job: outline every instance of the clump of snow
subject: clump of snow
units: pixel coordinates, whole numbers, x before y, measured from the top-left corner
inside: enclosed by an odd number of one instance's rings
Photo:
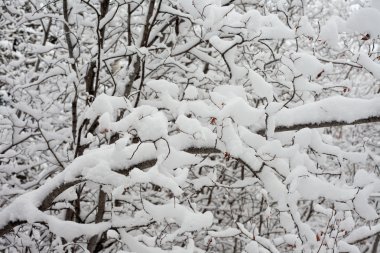
[[[333,48],[336,48],[338,44],[339,40],[338,27],[335,21],[336,20],[334,20],[330,18],[326,23],[326,24],[321,27],[321,31],[320,32],[319,37],[322,41],[326,41],[329,46]]]
[[[85,168],[82,173],[82,174],[87,180],[101,184],[110,185],[117,187],[121,185],[124,185],[127,181],[126,177],[117,173],[112,171],[109,165],[109,164],[104,161],[100,161],[95,167],[91,168]]]
[[[241,233],[242,232],[238,229],[234,228],[227,228],[226,230],[218,231],[208,231],[208,234],[213,237],[232,237],[237,235]]]
[[[135,168],[129,173],[129,177],[127,181],[128,185],[133,185],[139,183],[151,183],[168,189],[176,196],[178,196],[183,193],[183,191],[179,186],[174,179],[174,177],[169,175],[166,175],[160,172],[158,167],[157,165],[151,168],[150,168],[148,172],[145,172],[137,168]]]
[[[299,24],[298,22],[297,33],[298,35],[302,35],[306,36],[310,38],[314,38],[316,35],[316,33],[314,29],[310,23],[308,19],[308,17],[304,16],[303,15],[300,19]]]
[[[229,85],[219,85],[214,88],[213,91],[214,92],[218,93],[224,96],[228,99],[234,98],[235,97],[239,97],[245,100],[248,98],[246,98],[247,96],[243,86],[239,86]]]
[[[292,59],[295,67],[299,72],[307,77],[310,77],[314,79],[318,78],[324,73],[330,73],[332,69],[332,64],[323,64],[314,56],[308,53],[296,53],[292,55]]]
[[[222,123],[222,119],[230,117],[237,123],[242,126],[247,126],[254,125],[258,121],[264,117],[264,111],[262,110],[251,107],[247,102],[240,98],[234,98],[226,105],[225,106],[220,113],[219,117]]]
[[[375,62],[369,57],[367,53],[363,52],[359,54],[358,57],[357,63],[361,64],[364,68],[368,70],[372,75],[378,79],[380,79],[380,64],[379,64]],[[380,16],[380,12],[379,10],[379,14]]]
[[[362,34],[370,34],[371,37],[376,37],[380,35],[380,28],[378,24],[380,23],[380,12],[378,9],[372,8],[360,8],[360,9],[354,12],[348,19],[346,24],[347,28],[356,32],[358,32]]]
[[[203,132],[203,128],[198,120],[191,118],[189,118],[183,115],[180,115],[175,122],[179,129],[185,133],[194,136],[195,139],[203,138],[204,139],[205,137]]]
[[[199,190],[206,186],[213,186],[217,180],[217,174],[214,172],[216,171],[211,171],[207,176],[203,176],[196,179],[191,180],[191,184],[193,184],[194,189]]]
[[[162,112],[157,112],[157,113],[145,117],[140,120],[136,125],[136,130],[139,137],[142,141],[149,140],[158,140],[158,139],[166,136],[167,134],[167,120],[165,116]]]
[[[105,222],[94,224],[80,224],[75,222],[69,221],[64,221],[54,217],[55,216],[49,216],[47,221],[50,231],[59,236],[64,238],[70,242],[79,237],[84,236],[88,239],[95,235],[99,234],[105,231],[111,227],[111,223]]]
[[[167,94],[174,98],[177,98],[179,93],[179,89],[177,85],[173,83],[169,82],[165,80],[151,80],[146,83],[146,86],[150,88],[156,92],[162,94],[166,93]]]
[[[155,205],[147,201],[143,201],[144,208],[153,218],[155,220],[159,222],[163,222],[166,220],[175,223],[181,227],[175,232],[180,233],[190,231],[196,231],[201,229],[206,228],[211,226],[213,222],[213,217],[212,213],[208,211],[204,213],[197,212],[175,202],[175,200],[171,200],[168,204],[160,205]]]
[[[366,171],[362,169],[357,171],[354,177],[354,181],[353,185],[357,187],[365,187],[365,186],[370,184],[376,182],[376,175],[372,174],[374,173],[369,173]]]
[[[273,90],[272,86],[263,79],[259,74],[252,70],[250,70],[249,73],[249,78],[254,91],[257,96],[266,98],[268,102],[269,103],[273,101]]]
[[[198,91],[196,87],[192,85],[190,85],[186,88],[185,92],[184,97],[184,99],[194,100],[197,99],[198,95]]]
[[[118,232],[112,229],[111,229],[107,231],[107,238],[112,239],[119,239],[119,234],[117,233]]]

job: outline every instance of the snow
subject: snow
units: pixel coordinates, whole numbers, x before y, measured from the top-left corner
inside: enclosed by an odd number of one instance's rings
[[[197,164],[202,160],[201,158],[187,152],[176,150],[175,146],[170,146],[170,152],[167,156],[165,152],[165,159],[163,160],[161,165],[165,168],[171,173],[174,173],[181,177],[185,175],[179,174],[177,173],[179,173],[178,168],[180,168],[191,165]],[[185,173],[186,169],[181,172]]]
[[[116,13],[118,9],[119,8],[113,7],[112,9],[108,11],[106,15],[100,20],[99,25],[99,30],[105,28],[103,27],[107,24],[112,20]]]
[[[275,245],[279,245],[284,244],[284,243],[288,245],[292,245],[294,247],[300,247],[302,243],[300,239],[299,239],[297,235],[291,234],[285,234],[284,236],[277,238],[274,239],[274,243]]]
[[[240,37],[236,37],[232,40],[226,40],[222,39],[215,35],[209,39],[209,40],[212,45],[222,54],[226,53],[226,52],[239,42],[241,42],[241,38]]]
[[[197,99],[198,95],[198,91],[197,91],[196,87],[195,87],[191,85],[187,87],[185,91],[184,98],[185,99],[193,100]]]
[[[346,212],[346,216],[347,216],[344,220],[340,222],[339,226],[342,230],[351,232],[355,227],[355,225],[356,225],[350,212]]]
[[[217,176],[215,172],[211,171],[207,176],[203,176],[199,178],[191,180],[191,184],[193,184],[194,189],[199,190],[206,186],[213,186],[217,180]]]
[[[253,32],[258,32],[259,29],[261,25],[262,16],[261,15],[257,10],[249,10],[248,12],[243,15],[241,21],[245,23],[246,23],[246,25],[247,29]]]
[[[304,16],[303,15],[300,19],[297,29],[297,34],[301,34],[311,38],[314,38],[316,35],[316,33],[314,29],[310,23],[308,19],[308,17]]]
[[[266,16],[262,16],[257,10],[250,10],[242,16],[242,22],[247,22],[247,28],[249,31],[259,33],[261,38],[266,39],[294,38],[295,34],[293,31],[282,22],[280,21],[276,15],[270,14]]]
[[[245,251],[248,253],[259,253],[260,251],[258,244],[256,241],[252,241],[248,243],[245,247]]]
[[[294,63],[295,68],[302,74],[307,77],[310,77],[314,79],[324,72],[328,73],[331,72],[332,65],[331,64],[327,65],[323,64],[314,56],[308,53],[296,53],[292,55],[292,59]]]
[[[152,140],[157,140],[167,135],[167,121],[165,116],[160,112],[159,112],[152,115],[147,116],[141,119],[136,125],[136,127],[137,133],[141,141]]]
[[[107,231],[107,238],[114,239],[119,239],[119,235],[115,230],[111,229]]]
[[[118,186],[123,185],[127,182],[127,178],[124,176],[112,171],[109,165],[109,164],[104,161],[100,161],[95,167],[91,168],[85,168],[82,172],[83,177],[88,180],[92,182],[95,182],[99,184]]]
[[[329,46],[333,48],[337,48],[339,40],[338,29],[338,27],[334,19],[330,18],[326,23],[326,24],[321,27],[321,31],[320,32],[319,37],[322,41],[326,41]]]
[[[235,98],[230,100],[228,104],[224,106],[224,107],[221,111],[219,116],[217,117],[221,120],[217,120],[220,122],[224,121],[222,119],[228,118],[230,117],[233,121],[242,126],[249,126],[254,125],[258,123],[262,120],[264,116],[264,112],[262,110],[256,109],[248,105],[243,99],[239,98]]]
[[[262,33],[260,37],[264,39],[281,39],[285,38],[286,39],[290,39],[295,37],[295,32],[285,25],[276,15],[271,14],[263,18],[262,23],[263,27],[261,29],[261,33]]]
[[[378,224],[370,227],[368,226],[361,226],[355,229],[343,240],[348,243],[352,243],[365,239],[370,236],[374,235],[380,232],[380,225]]]
[[[54,187],[62,176],[66,181],[73,180],[80,174],[86,180],[116,187],[141,183],[152,183],[168,189],[176,196],[182,195],[183,191],[180,186],[186,184],[189,170],[180,168],[174,171],[173,169],[186,165],[199,163],[200,159],[180,153],[174,147],[170,147],[171,153],[164,159],[159,154],[166,156],[168,149],[167,144],[157,142],[156,147],[150,143],[126,147],[129,142],[129,137],[118,141],[115,146],[88,153],[66,169],[64,174],[53,181],[46,187]],[[297,167],[290,172],[286,170],[278,170],[287,178],[282,184],[266,165],[258,177],[268,191],[271,197],[278,201],[279,209],[286,210],[285,184],[290,184],[289,193],[299,192],[301,199],[315,199],[322,197],[339,201],[347,201],[354,198],[353,202],[357,213],[367,220],[377,219],[376,211],[368,204],[368,199],[371,193],[379,190],[378,182],[373,180],[372,176],[363,171],[358,171],[354,181],[355,187],[365,187],[358,192],[354,189],[338,187],[310,174],[306,167]],[[245,147],[245,143],[256,149],[258,154],[263,157],[275,154],[282,156],[286,155],[278,141],[267,141],[261,136],[253,133],[243,126],[261,125],[253,121],[262,118],[264,111],[250,107],[246,101],[244,90],[230,86],[223,86],[215,90],[226,104],[222,108],[216,121],[223,125],[223,137],[224,147],[231,155],[242,158],[248,164],[252,164],[251,157]],[[115,108],[128,106],[123,100],[110,101],[107,96],[97,98],[108,106],[102,107],[96,99],[89,110],[95,115],[101,114],[100,121],[101,128],[120,131],[131,127],[135,128],[141,140],[157,140],[167,137],[168,128],[166,116],[149,106],[144,106],[135,109],[118,122],[112,123],[110,113],[114,112]],[[362,111],[341,117],[338,106],[349,108],[359,104],[361,111],[364,107],[368,116],[377,114],[377,98],[370,100],[362,100],[339,97],[333,99],[326,99],[290,109],[284,108],[278,111],[280,104],[276,104],[275,109],[271,111],[277,123],[282,125],[293,124],[298,119],[310,122],[319,122],[321,118],[328,119],[351,121],[363,115]],[[193,231],[212,224],[212,215],[195,214],[188,218],[168,210],[170,205],[160,207],[165,211],[152,214],[157,221],[162,221],[166,215],[181,227],[179,231]],[[187,117],[180,113],[175,123],[180,130],[196,143],[207,143],[213,147],[215,136],[196,119]],[[331,148],[316,137],[316,132],[308,129],[303,129],[295,134],[294,143],[303,148],[310,146],[317,151],[333,153],[345,157],[350,158],[348,154]],[[129,152],[130,160],[126,165],[130,165],[158,156],[157,163],[146,172],[134,167],[127,178],[117,173],[112,171],[112,167],[119,167],[122,161],[117,161],[110,163],[106,162],[107,157],[120,157]],[[77,233],[64,233],[60,231],[61,221],[50,220],[42,215],[28,216],[28,220],[48,219],[52,231],[70,240],[78,236],[85,228],[80,227]],[[212,172],[207,176],[203,176],[190,181],[195,189],[200,189],[205,186],[212,186],[216,184],[217,174]],[[258,181],[252,177],[244,180],[235,182],[231,187],[245,187],[255,185]],[[282,213],[280,221],[289,232],[294,226],[287,213]],[[182,135],[178,134],[178,142],[172,135],[170,142],[179,149],[187,147],[179,142],[186,140]],[[299,244],[294,236],[279,238],[276,243],[284,242],[294,244]],[[284,168],[283,160],[267,161],[275,168]],[[24,219],[24,214],[12,212],[12,216],[4,220]],[[94,231],[103,231],[109,228],[107,223],[94,226]],[[157,210],[158,206],[145,202],[146,210]],[[352,229],[349,217],[343,227]],[[180,212],[189,213],[187,209],[177,204]],[[323,110],[323,115],[314,115],[319,110]],[[215,232],[213,236],[227,235]],[[267,216],[271,215],[272,211],[267,209]],[[131,123],[131,119],[137,119],[137,123]],[[15,203],[13,208],[25,200]],[[32,197],[27,203],[31,206]],[[239,128],[235,128],[234,124],[238,124]],[[241,137],[245,142],[238,141]],[[44,196],[35,195],[40,199]],[[94,157],[90,161],[87,157]],[[200,223],[193,223],[194,219]],[[166,89],[161,87],[160,92]],[[9,214],[3,212],[2,216]],[[252,167],[261,167],[257,165]]]
[[[213,222],[213,217],[212,213],[208,211],[204,213],[196,212],[185,207],[175,202],[175,200],[171,200],[168,204],[162,205],[155,205],[147,201],[143,201],[144,208],[153,218],[155,220],[159,222],[167,221],[174,222],[181,227],[175,233],[182,233],[186,231],[196,231],[211,226]]]
[[[109,112],[105,112],[100,116],[99,121],[100,132],[108,132],[110,130],[111,126],[111,116]]]
[[[359,253],[361,252],[356,246],[347,244],[347,243],[343,241],[340,241],[336,244],[338,244],[338,250],[341,252],[355,253]]]
[[[367,53],[363,52],[358,55],[358,58],[357,63],[361,64],[367,70],[378,79],[380,79],[380,64],[379,64],[375,62],[369,57]],[[380,15],[380,12],[379,13]]]
[[[25,220],[30,223],[39,222],[45,222],[48,224],[50,231],[64,238],[68,241],[72,241],[73,239],[84,235],[88,238],[94,235],[102,232],[106,230],[110,227],[109,223],[105,222],[97,224],[80,224],[70,221],[64,221],[50,215],[44,213],[37,209],[36,206],[41,204],[42,200],[46,196],[56,187],[62,183],[64,173],[61,173],[53,179],[48,181],[43,186],[36,190],[27,193],[18,198],[10,205],[0,211],[0,225],[3,226],[9,221],[21,221]],[[24,211],[28,209],[28,213]]]
[[[257,183],[259,183],[259,180],[256,178],[249,177],[247,178],[246,178],[242,180],[238,180],[234,183],[229,186],[233,188],[235,187],[236,188],[244,188],[248,186],[251,186]]]
[[[198,120],[191,118],[189,118],[183,115],[180,115],[175,122],[179,129],[183,132],[190,135],[194,136],[195,139],[203,138],[204,139],[205,137],[203,132],[203,128]]]
[[[373,7],[379,10],[380,10],[380,1],[378,0],[372,0],[371,3],[371,7]]]
[[[363,218],[369,221],[377,219],[379,216],[377,213],[378,210],[374,208],[370,203],[369,205],[369,197],[372,192],[376,192],[380,191],[380,181],[378,180],[376,181],[378,182],[367,185],[357,193],[353,201],[354,206],[357,213]]]
[[[358,32],[362,34],[366,34],[369,33],[371,37],[376,37],[380,35],[380,27],[376,24],[380,23],[380,12],[378,9],[372,8],[360,8],[360,9],[354,12],[348,19],[346,24],[347,28],[356,32]]]
[[[339,96],[334,96],[316,102],[307,104],[289,109],[285,108],[280,111],[276,115],[276,121],[277,125],[286,126],[307,123],[307,124],[320,123],[324,121],[333,121],[351,123],[359,119],[372,117],[377,115],[380,108],[380,98],[376,97],[371,99],[364,99],[350,98]],[[348,113],[340,113],[342,112],[350,112]]]
[[[203,22],[203,26],[207,29],[217,30],[221,28],[222,24],[221,22],[226,15],[228,19],[227,14],[231,12],[234,7],[233,5],[225,6],[220,6],[220,4],[216,5],[204,5],[203,8],[203,14],[205,18]]]
[[[160,173],[157,166],[156,166],[152,168],[147,172],[145,172],[137,168],[135,168],[129,173],[129,177],[127,183],[130,185],[132,185],[140,183],[152,183],[159,186],[164,187],[171,190],[172,193],[176,196],[178,196],[183,193],[183,191],[174,180],[173,178]]]
[[[35,109],[34,109],[25,103],[24,102],[20,102],[18,103],[14,103],[13,106],[17,109],[26,113],[33,117],[34,119],[38,120],[42,118],[43,116],[42,112]]]
[[[128,247],[132,252],[136,252],[157,253],[189,253],[194,252],[194,244],[193,240],[189,240],[189,242],[187,246],[187,248],[183,248],[176,246],[174,246],[172,250],[163,250],[157,247],[148,247],[144,244],[140,242],[130,234],[124,232],[123,231],[122,236],[123,241],[125,241],[128,246]],[[118,251],[121,253],[126,253],[128,252],[122,251]]]
[[[244,225],[238,222],[236,223],[240,231],[251,240],[257,241],[256,242],[260,245],[261,245],[266,249],[270,251],[270,252],[279,253],[275,246],[271,241],[256,234],[255,235],[249,232],[244,226]]]
[[[85,235],[88,240],[91,236],[99,234],[105,231],[111,227],[110,223],[106,222],[95,224],[79,224],[75,222],[69,221],[63,221],[56,218],[50,215],[47,220],[50,231],[57,235],[62,237],[66,240],[70,242],[79,237]]]
[[[91,119],[95,117],[103,114],[107,112],[112,115],[116,109],[125,108],[127,108],[131,105],[122,97],[116,97],[107,95],[103,93],[96,98],[92,104],[89,110],[87,110],[85,117]]]
[[[354,189],[341,188],[333,185],[316,177],[309,175],[305,176],[307,177],[302,177],[298,178],[298,183],[297,190],[301,195],[303,199],[314,200],[320,197],[324,197],[330,199],[340,201],[347,201],[351,199],[355,196],[356,190]]]
[[[187,41],[188,42],[184,44],[180,44],[178,43],[172,51],[172,55],[175,56],[180,54],[189,50],[199,43],[200,43],[200,39],[198,38],[191,38],[191,39]]]
[[[176,98],[178,97],[179,91],[178,87],[176,84],[163,80],[151,80],[146,83],[147,86],[156,92],[161,93],[165,93],[170,95],[171,97]]]
[[[198,5],[202,2],[200,1],[196,1],[190,2],[185,0],[181,0],[179,1],[178,1],[180,6],[187,12],[192,16],[196,18],[199,18],[200,16],[200,14],[198,10],[197,9]],[[209,4],[210,1],[206,1],[207,3],[205,4]],[[203,5],[202,7],[204,7]]]
[[[357,171],[354,177],[354,181],[353,185],[356,187],[364,188],[367,184],[368,185],[377,181],[376,179],[376,175],[372,173],[369,173],[363,169],[361,169]]]
[[[1,73],[0,122],[0,175],[0,231],[11,247],[28,246],[41,239],[41,248],[50,243],[53,248],[71,247],[73,241],[85,249],[90,237],[106,233],[108,251],[135,252],[207,252],[231,251],[235,242],[243,252],[328,251],[360,252],[364,246],[359,241],[369,245],[380,231],[379,214],[376,202],[380,192],[380,181],[376,173],[378,161],[377,125],[325,130],[315,128],[369,121],[380,116],[380,101],[376,79],[380,79],[376,39],[380,34],[379,1],[372,0],[372,7],[361,8],[359,2],[338,10],[326,9],[332,6],[344,7],[344,1],[320,3],[312,0],[304,7],[300,1],[243,1],[236,5],[227,0],[177,0],[153,5],[153,20],[148,17],[148,2],[114,5],[100,22],[87,4],[79,1],[70,3],[70,37],[74,45],[74,58],[67,57],[67,46],[62,38],[53,44],[39,45],[30,40],[41,41],[43,35],[26,23],[48,17],[62,21],[62,15],[49,15],[50,9],[46,8],[34,15],[13,3],[4,17],[6,41],[0,41],[0,48],[6,52],[5,57],[0,56]],[[88,63],[97,59],[98,50],[96,20],[102,29],[107,25],[104,47],[100,55],[98,87],[92,103],[82,84],[87,80]],[[97,200],[99,188],[106,194],[105,211],[101,222],[95,218],[99,212]],[[22,32],[17,33],[24,40],[14,52],[9,38],[14,25]],[[106,67],[108,60],[115,62],[121,58],[125,66],[111,75]],[[8,236],[8,226],[17,221],[29,223]],[[73,221],[66,220],[65,210],[81,208]],[[133,61],[144,60],[144,74],[141,69],[134,77]],[[73,98],[77,98],[78,123],[73,129]],[[132,40],[126,32],[127,15],[131,15]],[[62,34],[62,28],[52,21],[51,34]],[[132,81],[132,94],[122,94],[128,81]],[[24,13],[20,19],[12,20],[14,13]],[[143,44],[145,30],[150,34]],[[336,12],[342,17],[327,15]],[[370,140],[361,137],[372,134]]]
[[[234,228],[227,228],[226,230],[218,231],[208,231],[208,234],[213,237],[232,237],[237,235],[241,233],[242,232],[238,229]]]
[[[213,90],[213,92],[219,93],[220,95],[224,96],[226,100],[233,99],[231,98],[239,97],[245,100],[247,99],[246,96],[246,92],[242,86],[226,85],[218,85],[220,86],[216,86]]]
[[[265,165],[262,171],[259,175],[259,179],[261,180],[264,185],[265,188],[268,192],[273,200],[278,202],[278,209],[281,210],[286,210],[287,208],[286,201],[287,197],[286,196],[287,190],[284,184],[278,179],[270,168],[266,166]]]
[[[272,86],[265,81],[259,74],[252,70],[250,70],[249,73],[249,78],[254,92],[257,96],[266,98],[267,102],[269,103],[273,101],[273,90]]]

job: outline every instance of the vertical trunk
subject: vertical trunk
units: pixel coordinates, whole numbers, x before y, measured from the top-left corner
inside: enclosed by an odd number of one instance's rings
[[[64,29],[66,41],[68,49],[69,57],[70,59],[74,59],[74,47],[71,40],[69,24],[69,13],[67,0],[63,0],[63,14],[65,22],[64,25]],[[73,146],[74,144],[76,139],[77,119],[77,111],[78,91],[76,86],[74,82],[74,84],[75,94],[72,103],[72,126]],[[74,60],[70,65],[73,71],[77,72],[77,69]]]
[[[378,249],[377,251],[380,239],[380,234],[378,234],[375,239],[374,244],[373,244],[371,253],[377,253],[378,251]]]
[[[107,14],[109,9],[109,5],[110,1],[108,0],[102,0],[104,1],[100,1],[100,15],[98,15],[97,33],[98,37],[98,51],[97,60],[92,61],[89,65],[85,78],[86,86],[86,91],[89,95],[89,97],[87,101],[87,104],[91,103],[96,95],[97,90],[99,86],[100,61],[101,63],[100,55],[102,48],[103,50],[105,33],[106,26],[103,26],[100,30],[99,28],[100,20],[104,18]]]
[[[97,212],[95,218],[95,223],[99,223],[102,222],[105,210],[106,198],[106,193],[102,190],[102,186],[100,186],[98,198],[98,207]],[[96,235],[90,238],[88,245],[88,249],[91,253],[95,252],[98,241],[100,237],[99,235]]]
[[[156,0],[150,0],[147,13],[142,36],[140,39],[140,47],[144,47],[147,46],[149,37],[150,31],[153,25],[153,20],[151,25],[150,21],[152,18],[154,9],[155,1]],[[129,78],[128,82],[125,87],[124,96],[127,97],[130,95],[134,81],[138,79],[141,68],[140,63],[141,59],[137,56],[136,56],[132,58],[133,70],[129,76]],[[139,88],[141,91],[142,86],[140,83],[140,88]],[[158,9],[157,12],[158,14]]]

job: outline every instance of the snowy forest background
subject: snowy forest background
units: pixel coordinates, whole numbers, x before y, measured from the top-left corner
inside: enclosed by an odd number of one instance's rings
[[[0,252],[135,252],[139,253],[186,252],[317,252],[379,252],[380,230],[379,216],[380,184],[380,1],[348,0],[276,0],[1,0],[0,5]]]

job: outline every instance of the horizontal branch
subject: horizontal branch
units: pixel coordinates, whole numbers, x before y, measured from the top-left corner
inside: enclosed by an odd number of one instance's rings
[[[279,111],[275,116],[276,127],[275,132],[293,131],[302,129],[303,128],[319,128],[351,125],[380,122],[380,97],[369,99],[350,98],[341,96],[335,96],[318,101],[288,109],[287,107]],[[255,132],[261,134],[265,133],[265,126],[263,126]]]
[[[308,123],[298,124],[290,126],[286,126],[280,125],[276,126],[275,131],[276,132],[296,131],[305,128],[319,128],[332,127],[341,126],[356,125],[361,124],[376,123],[380,123],[380,116],[374,116],[376,117],[372,117],[361,119],[359,119],[349,123],[342,121],[328,121],[317,123]],[[263,128],[263,130],[259,130],[258,133],[262,135],[266,132],[265,131]]]

